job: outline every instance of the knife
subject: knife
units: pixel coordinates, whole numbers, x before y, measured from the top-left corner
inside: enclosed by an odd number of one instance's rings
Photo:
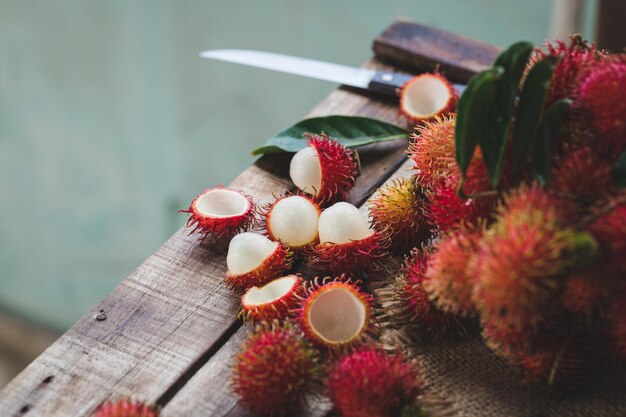
[[[200,57],[251,66],[333,82],[364,90],[397,97],[399,89],[407,82],[415,76],[388,71],[377,71],[370,69],[358,68],[310,59],[263,51],[236,49],[218,49],[200,52]],[[467,86],[459,84],[452,84],[460,94]]]

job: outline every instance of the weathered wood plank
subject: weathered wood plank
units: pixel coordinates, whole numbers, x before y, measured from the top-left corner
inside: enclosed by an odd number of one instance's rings
[[[474,74],[491,66],[500,50],[500,48],[445,31],[436,29],[405,19],[400,19],[395,22],[378,37],[374,41],[373,48],[377,58],[384,62],[390,62],[397,66],[411,70],[430,71],[438,65],[443,73],[453,81],[464,83]]]
[[[22,414],[48,416],[86,416],[105,398],[118,395],[132,395],[150,401],[166,401],[193,373],[195,369],[220,347],[238,326],[234,318],[238,308],[238,298],[224,287],[222,279],[225,268],[224,256],[214,254],[209,246],[198,244],[196,237],[188,237],[185,230],[180,230],[106,298],[75,325],[0,393],[0,415],[15,416]],[[286,191],[291,185],[287,175],[288,158],[281,156],[268,156],[261,159],[237,178],[231,185],[246,191],[260,204],[268,202],[273,194]],[[362,151],[362,175],[349,197],[350,201],[360,203],[404,158],[405,140],[370,146]],[[399,124],[397,108],[389,103],[370,101],[367,96],[339,89],[321,103],[310,115],[339,114],[356,114],[373,117]]]

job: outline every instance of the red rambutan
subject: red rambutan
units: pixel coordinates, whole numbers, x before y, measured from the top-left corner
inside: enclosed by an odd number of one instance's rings
[[[107,401],[99,406],[93,415],[93,417],[158,417],[160,414],[158,407],[148,405],[140,401],[137,401],[125,398]]]
[[[400,92],[400,111],[406,117],[410,124],[415,125],[434,119],[437,116],[442,116],[450,113],[454,111],[458,100],[458,93],[452,85],[444,76],[437,72],[433,73],[426,73],[418,75],[404,85]]]
[[[589,226],[588,230],[598,242],[600,248],[599,255],[600,258],[598,263],[602,272],[614,286],[621,284],[622,288],[626,291],[626,263],[623,258],[626,251],[626,201],[626,192],[609,199],[598,204],[593,213],[598,218]]]
[[[295,185],[302,191],[312,196],[315,201],[322,204],[345,199],[347,194],[353,187],[360,172],[358,154],[322,133],[322,135],[306,134],[308,141],[308,146],[295,154],[290,163],[290,176]]]
[[[472,300],[473,285],[476,280],[469,267],[471,261],[477,254],[482,233],[481,228],[471,229],[464,227],[456,230],[441,238],[435,245],[433,253],[430,257],[425,274],[424,287],[429,296],[440,309],[456,314],[467,315],[473,314],[475,310]]]
[[[415,163],[415,168],[419,171],[418,176],[418,183],[424,187],[432,189],[439,183],[458,171],[455,159],[455,132],[456,116],[452,113],[450,116],[438,117],[431,121],[426,122],[416,128],[416,132],[412,137],[408,152],[409,156]]]
[[[584,273],[575,273],[568,277],[564,284],[564,289],[561,298],[564,310],[570,313],[590,316],[595,311],[599,309],[604,298],[605,292],[600,281],[594,279],[594,277]]]
[[[305,288],[307,292],[301,308],[299,322],[307,338],[317,345],[333,350],[342,349],[360,343],[367,337],[371,327],[372,304],[373,300],[371,295],[360,290],[358,282],[354,283],[342,276],[336,279],[327,278],[321,281],[316,279]]]
[[[390,417],[402,415],[403,408],[414,406],[422,390],[423,384],[414,364],[407,361],[399,354],[391,355],[376,349],[369,348],[360,350],[340,358],[330,373],[327,382],[328,393],[331,400],[341,415],[345,417]]]
[[[501,225],[507,224],[510,221],[518,224],[522,224],[526,222],[537,223],[544,222],[561,226],[572,225],[579,219],[578,206],[570,200],[559,197],[547,191],[538,184],[534,183],[530,185],[523,185],[508,192],[505,197],[503,203],[498,206],[496,211]]]
[[[304,249],[311,267],[320,272],[328,272],[334,275],[346,274],[353,275],[375,271],[379,269],[381,264],[388,256],[389,239],[379,231],[372,230],[365,216],[353,205],[343,202],[339,202],[324,210],[321,215],[318,224],[319,238],[320,242],[309,249]]]
[[[179,212],[190,213],[186,226],[194,229],[189,233],[199,232],[203,234],[203,240],[209,237],[213,239],[229,239],[233,236],[248,229],[255,221],[255,206],[251,197],[238,190],[227,188],[220,185],[205,191],[194,198],[188,210],[179,210]]]
[[[369,212],[373,226],[377,230],[388,235],[396,252],[403,253],[426,242],[431,238],[433,233],[432,228],[426,217],[425,210],[426,199],[423,189],[416,182],[416,177],[395,179],[387,186],[379,188],[377,195],[369,202]]]
[[[251,287],[242,297],[242,307],[241,314],[244,318],[256,321],[271,321],[274,319],[282,320],[287,319],[298,306],[304,290],[304,282],[298,275],[290,275],[273,280],[261,287]]]
[[[232,388],[246,407],[256,414],[278,416],[293,415],[304,408],[306,394],[310,392],[317,382],[318,374],[318,359],[316,351],[308,344],[294,328],[273,322],[260,324],[246,341],[241,350],[234,358],[232,380]]]
[[[318,237],[318,222],[321,211],[318,205],[306,196],[295,195],[280,198],[266,207],[263,214],[266,229],[269,235],[270,239],[281,242],[293,249],[298,249],[311,244],[315,243]]]
[[[279,242],[274,242],[262,235],[250,232],[245,232],[235,236],[230,243],[226,260],[228,270],[226,278],[227,284],[236,289],[245,290],[253,286],[262,285],[279,276],[291,267],[293,254],[285,245]]]

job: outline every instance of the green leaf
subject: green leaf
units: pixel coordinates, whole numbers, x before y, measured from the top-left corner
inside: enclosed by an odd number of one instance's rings
[[[619,157],[614,167],[613,173],[615,182],[619,187],[626,187],[626,151],[624,151]]]
[[[404,129],[394,125],[371,118],[351,116],[339,116],[335,115],[306,119],[280,132],[268,140],[265,145],[252,151],[253,155],[284,152],[296,152],[306,147],[305,133],[321,134],[323,132],[347,147],[355,147],[378,142],[389,141],[408,137],[408,132]]]
[[[514,175],[517,183],[521,178],[522,170],[535,141],[538,128],[542,117],[546,99],[552,76],[556,63],[552,58],[545,58],[534,65],[528,74],[521,92],[517,111],[514,135]]]
[[[536,141],[533,154],[533,172],[536,179],[544,184],[548,183],[551,170],[554,150],[554,143],[562,125],[566,118],[572,103],[571,99],[566,98],[555,101],[545,112],[543,119],[538,128]]]
[[[504,73],[497,83],[495,96],[486,121],[485,132],[479,138],[479,143],[493,186],[497,188],[501,177],[504,157],[507,145],[510,125],[520,81],[529,56],[533,49],[533,44],[526,42],[519,42],[514,44],[498,56],[494,65],[504,67]]]
[[[478,142],[478,139],[483,132],[486,121],[495,93],[496,82],[504,71],[502,67],[495,67],[478,74],[471,78],[466,89],[460,98],[457,107],[457,116],[455,130],[455,143],[456,161],[460,168],[463,178],[466,173]]]

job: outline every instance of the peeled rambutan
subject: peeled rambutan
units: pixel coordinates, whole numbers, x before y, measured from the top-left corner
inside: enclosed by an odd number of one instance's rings
[[[599,203],[593,212],[596,217],[595,221],[589,226],[588,230],[598,242],[600,247],[598,264],[603,274],[607,276],[608,280],[614,287],[620,285],[619,280],[622,287],[626,292],[626,263],[623,258],[626,251],[626,201],[626,192]]]
[[[241,315],[246,319],[257,321],[271,321],[274,319],[282,320],[287,319],[298,306],[300,300],[304,290],[304,281],[298,275],[287,275],[273,280],[261,287],[250,287],[242,297],[242,306]]]
[[[626,362],[626,295],[618,295],[612,302],[608,311],[609,333],[609,345],[611,349],[621,360]]]
[[[231,287],[241,290],[245,290],[253,286],[262,285],[279,276],[291,267],[293,253],[283,244],[279,242],[274,242],[262,235],[250,232],[245,232],[235,236],[230,243],[226,260],[228,270],[226,280]]]
[[[365,272],[370,272],[378,270],[382,261],[388,257],[389,239],[379,231],[372,230],[365,216],[354,206],[345,202],[339,202],[324,210],[321,215],[318,223],[319,243],[306,250],[310,266],[314,269],[321,272],[328,272],[333,275],[354,275]]]
[[[327,391],[332,402],[343,417],[393,417],[403,415],[403,408],[414,406],[418,397],[422,392],[423,383],[414,364],[405,360],[400,354],[391,355],[375,348],[369,348],[356,351],[339,359],[330,373],[327,380]]]
[[[357,153],[322,133],[322,135],[306,134],[308,141],[308,146],[295,154],[290,163],[290,176],[294,184],[302,191],[312,196],[314,200],[320,204],[324,204],[339,200],[344,200],[347,194],[353,187],[360,172],[360,168]]]
[[[295,195],[280,198],[265,209],[264,217],[266,229],[269,235],[270,239],[280,241],[294,250],[314,243],[318,237],[318,222],[321,211],[318,205],[306,196]]]
[[[232,380],[232,388],[246,407],[256,414],[277,416],[294,415],[302,410],[305,404],[306,396],[316,384],[318,376],[318,359],[316,351],[301,336],[294,328],[274,322],[260,324],[246,341],[241,350],[234,358]]]
[[[433,188],[442,181],[453,174],[458,170],[455,160],[455,133],[456,117],[454,113],[450,115],[441,117],[437,116],[432,121],[428,121],[417,127],[415,133],[412,137],[408,152],[409,156],[415,163],[415,169],[419,170],[418,177],[419,184],[427,188]]]
[[[593,202],[610,191],[613,187],[613,183],[612,172],[613,168],[611,163],[598,157],[589,146],[575,150],[559,158],[551,176],[550,188],[560,193],[587,203]]]
[[[442,74],[437,72],[433,73],[426,73],[418,75],[404,85],[400,92],[400,111],[406,117],[410,124],[416,125],[435,118],[435,116],[442,116],[450,113],[454,111],[458,100],[458,93],[452,85]]]
[[[587,71],[578,88],[578,95],[575,105],[588,116],[591,123],[601,138],[609,143],[614,151],[621,152],[626,145],[626,103],[623,99],[623,91],[626,84],[626,62],[617,62],[606,60],[595,64]]]
[[[465,315],[472,315],[475,311],[472,299],[473,287],[476,279],[469,267],[470,262],[478,253],[482,232],[480,228],[473,229],[462,227],[448,234],[437,241],[429,260],[425,273],[424,288],[434,302],[440,309],[454,314]]]
[[[236,234],[248,229],[255,222],[255,206],[251,197],[238,190],[227,188],[219,185],[204,191],[193,199],[188,210],[179,210],[179,212],[190,213],[186,226],[194,229],[189,233],[199,232],[203,234],[203,240],[209,237],[213,239],[229,239]]]
[[[119,398],[121,399],[107,401],[99,406],[93,415],[93,417],[158,417],[160,414],[158,407],[145,404],[144,402],[133,400],[126,398]]]
[[[423,188],[416,183],[416,177],[391,180],[390,184],[379,189],[377,195],[369,202],[369,212],[373,226],[377,230],[388,235],[391,241],[392,248],[397,252],[403,253],[428,241],[433,235],[432,227],[428,221],[425,212],[426,199]]]
[[[358,286],[358,282],[354,283],[343,276],[335,279],[314,280],[306,288],[307,293],[301,307],[299,322],[307,338],[317,345],[333,350],[339,350],[359,343],[366,339],[371,330],[372,296],[362,291]]]

